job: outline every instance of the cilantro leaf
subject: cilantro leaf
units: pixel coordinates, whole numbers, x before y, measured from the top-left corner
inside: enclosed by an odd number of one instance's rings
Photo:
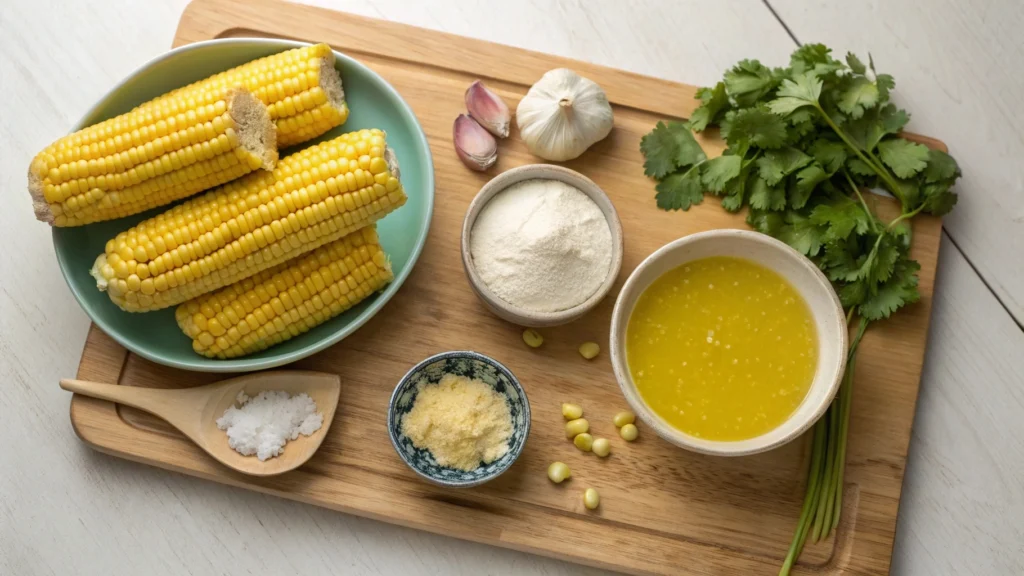
[[[773,113],[784,116],[803,106],[817,105],[822,89],[822,81],[812,73],[796,74],[793,79],[788,79],[783,80],[777,92],[777,98],[769,103],[769,107]]]
[[[672,173],[659,182],[656,188],[656,198],[658,207],[664,210],[688,210],[692,205],[701,203],[703,199],[703,188],[701,184],[699,166],[693,166],[688,171]]]
[[[849,159],[846,164],[847,169],[852,173],[861,176],[875,176],[876,174],[873,168],[858,158],[854,157]]]
[[[920,298],[917,273],[920,268],[919,264],[915,261],[904,258],[897,261],[888,280],[879,286],[873,293],[869,293],[864,301],[859,305],[858,310],[861,316],[868,320],[876,320],[887,318],[895,311],[907,304],[917,302]]]
[[[701,171],[701,177],[704,187],[709,191],[715,193],[722,193],[725,189],[727,182],[739,176],[742,168],[742,157],[733,155],[723,155],[716,158],[708,160],[702,164]]]
[[[881,160],[892,169],[894,174],[900,178],[910,178],[926,168],[929,157],[929,149],[921,144],[917,144],[901,138],[892,138],[879,143],[878,147]]]
[[[844,308],[849,308],[860,305],[866,298],[868,292],[866,283],[862,281],[857,281],[844,284],[839,288],[838,293],[841,304]]]
[[[862,61],[854,54],[852,52],[848,52],[846,56],[846,60],[849,67],[854,73],[862,75],[866,73],[866,67]]]
[[[960,171],[957,163],[950,155],[942,151],[930,149],[928,153],[927,165],[924,171],[925,183],[933,183],[943,180],[954,179],[960,175]]]
[[[748,213],[746,220],[749,226],[762,233],[773,237],[777,237],[780,230],[784,224],[782,213],[751,209]]]
[[[823,233],[821,228],[813,223],[810,219],[794,211],[790,210],[784,214],[784,225],[779,228],[777,238],[805,255],[813,257],[819,253],[823,244]]]
[[[888,233],[883,233],[878,243],[878,248],[874,251],[870,269],[867,274],[869,281],[876,283],[887,281],[891,276],[894,270],[894,266],[901,255],[899,245],[899,240],[894,236]]]
[[[844,196],[840,196],[828,202],[815,206],[810,215],[810,219],[813,223],[827,228],[826,240],[831,241],[846,240],[855,229],[858,235],[866,233],[870,227],[870,221],[859,204]]]
[[[790,60],[790,67],[794,73],[815,72],[820,75],[830,73],[842,68],[842,64],[837,60],[831,57],[831,49],[821,44],[805,44],[792,53]]]
[[[878,87],[864,76],[848,77],[841,90],[840,96],[837,102],[839,109],[854,119],[862,117],[866,110],[876,105],[879,99]]]
[[[779,78],[773,71],[756,60],[742,60],[724,75],[724,85],[726,93],[740,106],[751,106],[758,100],[778,86]]]
[[[658,123],[653,130],[641,139],[641,151],[646,158],[644,166],[646,175],[659,179],[663,178],[678,168],[682,168],[705,161],[706,157],[690,130],[683,122]]]
[[[884,136],[891,134],[897,134],[906,124],[909,120],[909,115],[904,111],[890,104],[880,108],[876,107],[866,111],[861,117],[850,120],[846,125],[846,132],[853,143],[859,148],[866,151],[873,151]]]
[[[950,190],[953,181],[945,181],[925,185],[922,189],[924,197],[924,210],[929,213],[936,216],[941,216],[946,214],[951,211],[958,201],[958,196]]]
[[[783,210],[786,206],[786,200],[785,189],[780,186],[770,185],[762,178],[755,174],[751,174],[749,178],[748,185],[750,192],[749,202],[751,207],[760,210],[769,210],[776,211]]]
[[[726,185],[724,191],[725,195],[722,199],[722,205],[724,209],[730,212],[738,212],[743,206],[746,200],[747,169],[745,165],[741,170],[739,177],[730,180]]]
[[[889,100],[889,92],[895,88],[895,82],[893,77],[888,74],[876,74],[876,80],[875,82],[878,88],[880,96],[880,100],[884,102]]]
[[[908,113],[904,110],[896,108],[895,105],[889,104],[882,108],[877,112],[880,123],[885,134],[898,134],[906,125],[910,119]],[[881,85],[881,81],[876,78],[876,83]]]
[[[791,179],[788,191],[789,203],[792,208],[797,209],[803,208],[807,203],[816,186],[820,183],[828,179],[828,176],[819,164],[815,163],[805,167],[796,173],[795,178]]]
[[[769,186],[774,186],[791,173],[812,162],[812,157],[793,147],[788,147],[769,151],[755,161],[760,174]]]
[[[786,125],[783,119],[765,109],[758,107],[754,107],[741,110],[727,117],[721,126],[722,135],[729,143],[730,148],[734,149],[742,156],[751,145],[767,149],[779,148],[784,144],[786,137]]]
[[[843,143],[823,139],[818,139],[811,144],[809,151],[822,166],[829,175],[834,174],[842,167],[847,158],[847,149]]]
[[[726,93],[725,84],[719,81],[713,88],[700,88],[697,92],[697,96],[702,102],[700,106],[692,113],[689,119],[689,124],[693,131],[700,132],[705,130],[708,125],[716,123],[719,119],[722,112],[729,107],[728,97]]]

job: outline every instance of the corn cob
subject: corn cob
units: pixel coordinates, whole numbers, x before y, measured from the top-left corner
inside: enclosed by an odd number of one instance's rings
[[[327,44],[317,44],[279,53],[250,62],[179,89],[140,107],[144,110],[149,106],[159,105],[160,99],[172,97],[181,92],[190,92],[200,103],[216,98],[218,93],[235,86],[244,86],[265,104],[276,125],[278,147],[284,148],[316,137],[345,122],[349,113],[345,99],[340,76],[334,66],[335,54]]]
[[[369,225],[405,203],[406,197],[398,178],[397,164],[381,130],[360,130],[311,147],[281,159],[273,172],[258,172],[187,201],[120,234],[106,244],[105,251],[96,260],[91,271],[100,290],[106,290],[112,301],[122,309],[133,312],[155,310],[175,305],[251,276]]]
[[[193,342],[193,350],[207,357],[232,358],[257,352],[299,335],[349,309],[393,280],[392,270],[373,226],[368,226],[310,252],[217,291],[186,302],[177,307],[175,316],[179,327]]]
[[[253,94],[243,88],[222,91],[200,104],[188,93],[163,98],[145,110],[139,109],[86,128],[56,141],[34,158],[29,168],[29,189],[37,219],[58,226],[74,226],[131,215],[162,205],[234,179],[259,168],[272,169],[277,159],[275,130],[267,109]]]

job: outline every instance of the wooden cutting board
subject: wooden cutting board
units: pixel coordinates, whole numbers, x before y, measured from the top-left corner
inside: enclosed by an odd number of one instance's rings
[[[393,302],[354,335],[296,367],[339,373],[344,385],[336,420],[317,455],[302,469],[276,478],[250,478],[225,469],[160,420],[134,410],[76,395],[71,404],[71,420],[80,438],[100,451],[163,468],[410,527],[632,573],[667,574],[776,574],[800,512],[809,451],[806,438],[766,454],[728,460],[677,450],[642,427],[640,440],[628,445],[616,436],[610,417],[625,406],[605,353],[593,362],[582,361],[575,348],[584,341],[606,342],[615,290],[595,312],[573,325],[545,330],[545,346],[535,351],[521,344],[520,329],[491,316],[471,293],[458,257],[461,222],[471,198],[490,177],[508,168],[539,161],[527,152],[516,132],[500,145],[500,163],[485,175],[465,170],[452,150],[451,121],[464,109],[463,92],[473,79],[482,78],[513,107],[544,71],[565,65],[602,84],[615,107],[615,131],[569,166],[591,177],[609,194],[620,213],[626,240],[619,285],[642,259],[664,243],[690,233],[717,228],[746,228],[742,218],[724,212],[713,199],[683,214],[657,210],[652,183],[642,173],[639,140],[659,119],[688,117],[694,107],[694,87],[556,57],[387,22],[269,0],[197,0],[183,14],[174,45],[228,36],[267,36],[326,42],[365,63],[389,81],[411,105],[428,136],[437,174],[437,201],[430,234],[418,265]],[[858,358],[842,521],[836,536],[807,548],[797,574],[887,574],[925,347],[941,228],[939,219],[915,219],[913,256],[921,263],[921,302],[870,328]],[[522,457],[506,475],[483,487],[455,491],[421,482],[392,451],[385,427],[387,401],[397,381],[409,367],[430,354],[451,349],[473,349],[498,358],[520,377],[532,403],[532,432]],[[135,386],[182,387],[208,383],[218,376],[172,370],[131,355],[94,326],[88,335],[77,378]],[[603,460],[576,450],[563,436],[560,405],[564,400],[582,403],[596,433],[613,439],[613,456]],[[566,461],[575,472],[572,481],[554,486],[545,477],[546,466],[555,459]],[[603,499],[599,511],[585,511],[580,496],[585,487],[597,487]],[[713,135],[701,141],[710,154],[719,154],[723,143]]]

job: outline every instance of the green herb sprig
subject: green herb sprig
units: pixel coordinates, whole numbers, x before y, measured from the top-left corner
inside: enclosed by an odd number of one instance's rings
[[[858,346],[869,323],[887,318],[905,305],[918,301],[918,263],[908,256],[912,238],[909,220],[920,213],[946,215],[958,201],[952,187],[961,172],[952,156],[904,138],[901,132],[910,115],[889,101],[896,84],[890,75],[877,73],[870,55],[867,66],[852,53],[839,62],[825,45],[813,44],[796,49],[787,68],[769,68],[754,60],[744,60],[725,73],[723,81],[697,92],[701,103],[687,122],[661,122],[641,140],[645,174],[657,180],[657,207],[667,210],[686,210],[702,201],[706,192],[721,197],[722,208],[735,213],[747,207],[747,223],[758,231],[782,240],[814,261],[833,283],[851,324],[857,322],[840,391],[824,417],[815,426],[805,499],[798,526],[780,575],[787,575],[809,537],[817,541],[828,536],[839,523],[854,369]],[[883,189],[899,201],[901,214],[888,222],[877,217],[860,190]],[[720,157],[708,159],[692,134],[717,124],[728,147]]]

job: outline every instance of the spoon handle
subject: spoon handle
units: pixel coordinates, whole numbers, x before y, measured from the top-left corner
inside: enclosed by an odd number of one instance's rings
[[[139,409],[162,417],[168,406],[169,395],[163,390],[101,383],[72,379],[62,379],[59,384],[62,389],[90,397],[109,401]]]

